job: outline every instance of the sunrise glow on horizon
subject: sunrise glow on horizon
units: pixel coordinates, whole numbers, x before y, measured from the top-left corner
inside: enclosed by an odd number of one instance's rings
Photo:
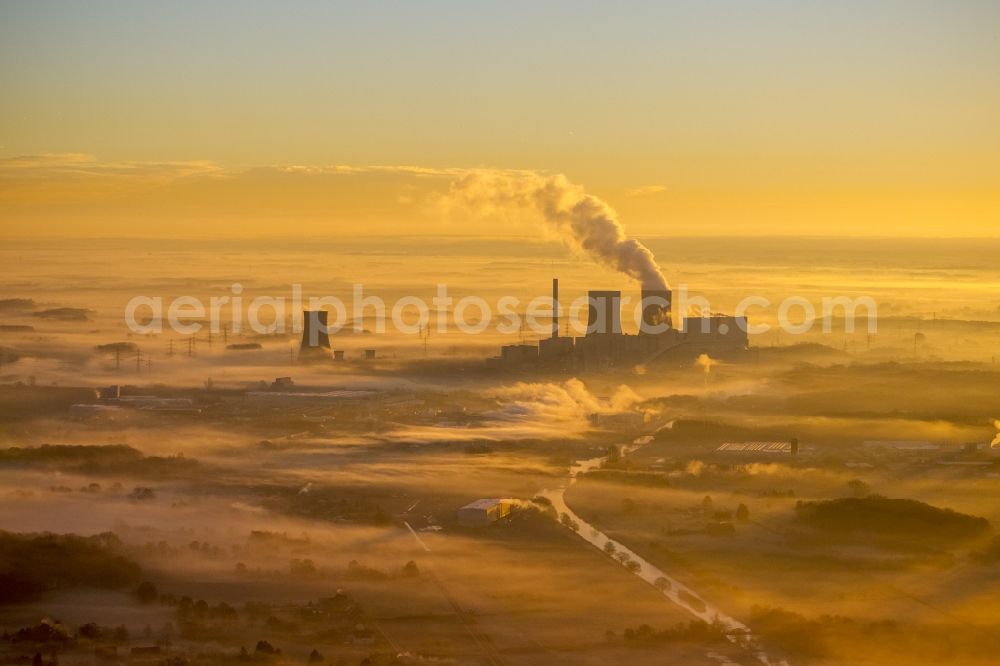
[[[511,219],[502,232],[494,222],[449,218],[436,204],[456,175],[474,168],[562,174],[610,204],[633,233],[646,236],[711,235],[996,236],[1000,202],[1000,90],[996,83],[1000,7],[989,2],[772,3],[503,4],[461,3],[384,4],[300,3],[291,12],[281,3],[12,3],[0,25],[0,236],[281,236],[292,221],[304,234],[341,235],[362,225],[369,234],[528,233],[531,224]]]

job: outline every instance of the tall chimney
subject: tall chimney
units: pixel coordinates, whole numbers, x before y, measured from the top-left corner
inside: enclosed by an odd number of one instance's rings
[[[553,278],[552,283],[552,338],[558,338],[559,318],[558,284],[558,278]]]

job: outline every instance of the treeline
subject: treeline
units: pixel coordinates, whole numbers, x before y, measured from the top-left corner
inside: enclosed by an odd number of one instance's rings
[[[991,529],[989,521],[984,518],[960,513],[950,509],[935,507],[919,501],[910,499],[892,499],[876,495],[818,501],[799,501],[796,506],[797,519],[807,526],[830,533],[841,535],[858,534],[883,540],[890,539],[915,542],[930,539],[938,543],[945,541],[961,541],[980,537]]]
[[[626,628],[623,632],[622,637],[625,642],[631,644],[650,644],[680,642],[692,642],[702,645],[719,644],[724,643],[728,640],[725,626],[718,622],[709,623],[699,620],[693,620],[687,623],[678,623],[668,628],[658,630],[645,623],[636,628]],[[609,632],[609,639],[613,635]]]
[[[127,445],[53,445],[48,444],[37,447],[13,447],[0,449],[0,465],[34,467],[47,467],[87,474],[124,474],[148,477],[160,477],[190,473],[199,467],[198,461],[180,456],[146,456],[139,450]]]
[[[107,589],[120,589],[133,587],[141,578],[141,569],[135,562],[120,554],[121,542],[112,532],[88,537],[73,535],[41,534],[16,534],[0,531],[0,604],[10,604],[28,601],[47,591],[78,586],[84,586]]]
[[[140,459],[144,456],[138,449],[125,445],[54,445],[46,444],[38,447],[13,447],[0,449],[0,463],[33,465],[38,464],[63,465],[78,465],[101,462],[126,462]]]

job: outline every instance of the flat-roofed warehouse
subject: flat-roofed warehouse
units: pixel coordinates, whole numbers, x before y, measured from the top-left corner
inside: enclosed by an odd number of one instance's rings
[[[720,445],[716,450],[717,453],[758,454],[790,454],[792,451],[792,446],[790,442],[774,441],[758,441],[756,442],[727,442]]]
[[[508,499],[494,498],[478,499],[458,509],[458,521],[460,525],[476,527],[487,526],[509,515],[514,502]]]

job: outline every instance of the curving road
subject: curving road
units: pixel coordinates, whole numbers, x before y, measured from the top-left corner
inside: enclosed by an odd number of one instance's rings
[[[786,660],[774,660],[767,655],[746,625],[707,602],[690,588],[632,551],[626,546],[613,540],[575,514],[565,502],[565,492],[576,480],[578,475],[599,467],[603,461],[604,456],[578,461],[571,466],[568,479],[558,489],[541,491],[540,495],[549,500],[559,515],[565,513],[579,525],[578,536],[603,552],[607,543],[613,543],[617,552],[624,552],[640,566],[633,573],[657,589],[669,600],[695,617],[709,623],[716,621],[725,626],[730,640],[753,653],[758,660],[770,666],[789,666]],[[637,438],[632,444],[623,447],[622,455],[633,451],[652,440],[651,435]],[[669,581],[669,587],[661,589],[654,584],[661,578]]]

